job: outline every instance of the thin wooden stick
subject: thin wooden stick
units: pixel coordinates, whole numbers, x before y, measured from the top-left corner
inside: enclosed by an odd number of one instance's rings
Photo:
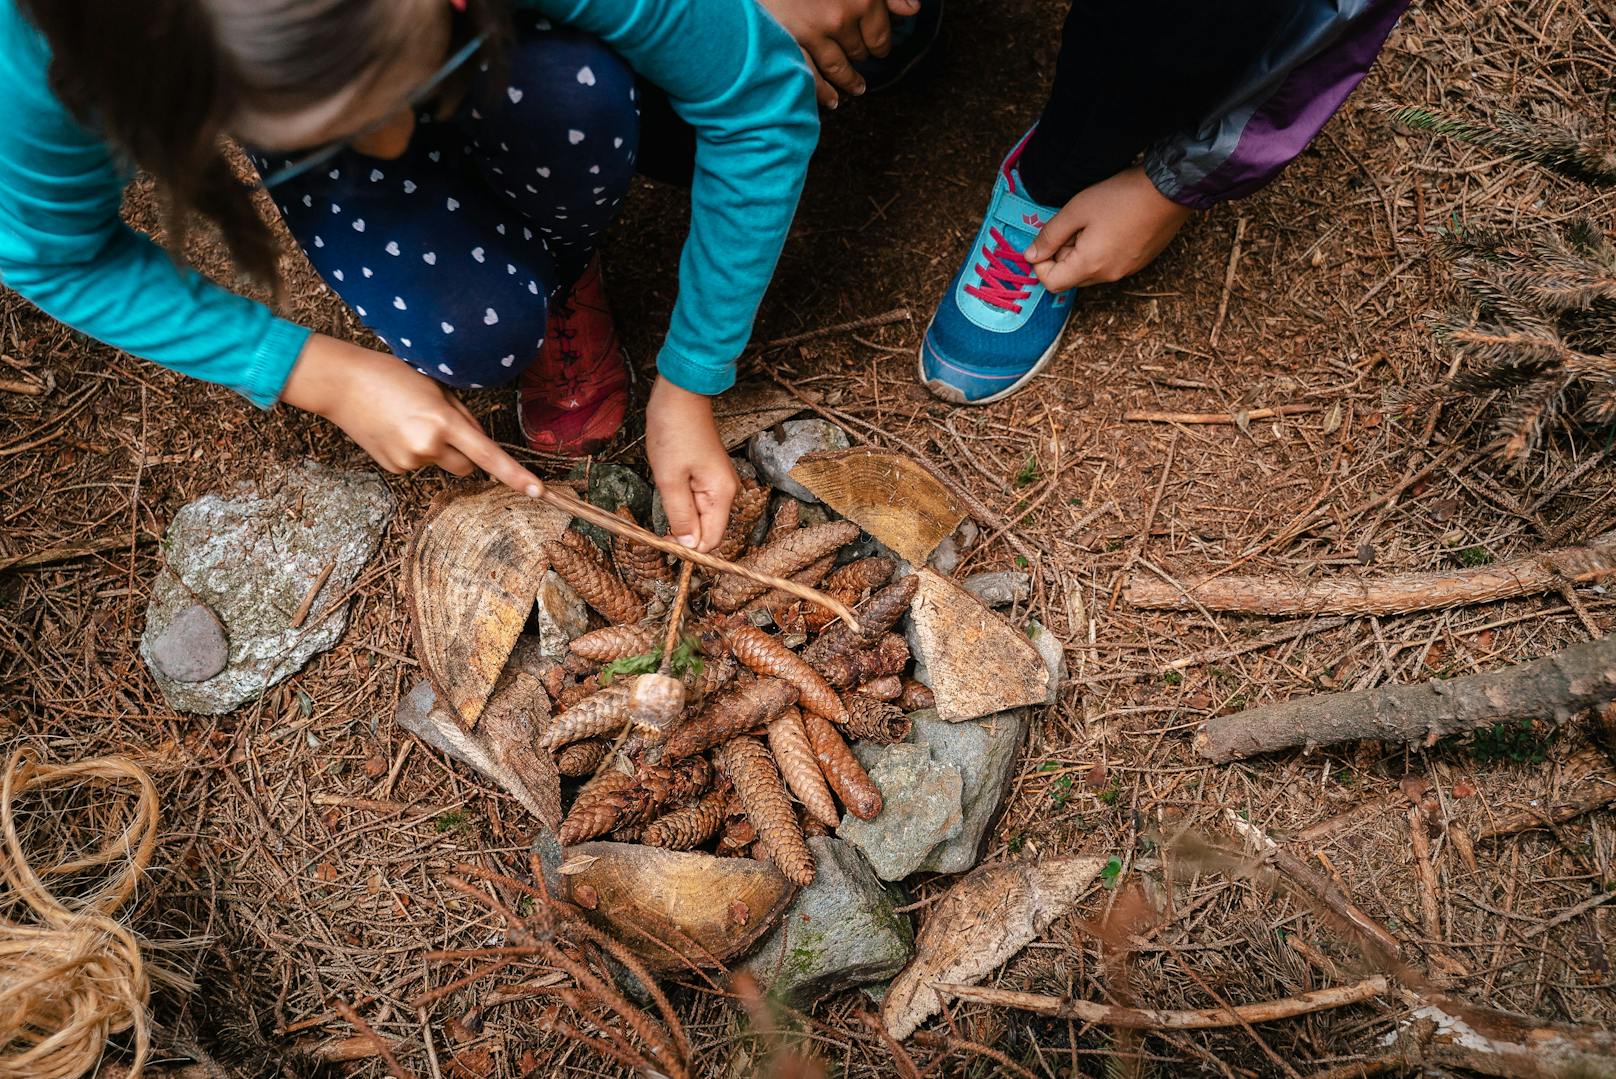
[[[719,572],[733,574],[754,582],[798,597],[833,612],[855,632],[862,630],[857,619],[846,605],[820,591],[784,578],[764,573],[682,545],[674,540],[658,536],[614,514],[602,510],[553,485],[546,484],[539,497],[550,504],[613,534],[651,547],[689,563],[694,563]]]
[[[1389,979],[1378,974],[1348,986],[1327,988],[1280,999],[1232,1007],[1185,1010],[1140,1009],[1105,1005],[1089,1001],[950,983],[934,983],[932,987],[939,993],[969,1001],[1095,1024],[1135,1029],[1211,1029],[1288,1018],[1368,1001],[1389,991]]]
[[[1156,422],[1192,425],[1208,425],[1237,424],[1241,416],[1249,421],[1315,413],[1322,409],[1317,405],[1293,404],[1267,408],[1258,408],[1236,413],[1180,413],[1138,410],[1124,412],[1123,420],[1127,422]]]
[[[395,1079],[414,1079],[413,1074],[402,1067],[388,1042],[380,1037],[358,1013],[343,1000],[338,997],[332,1004],[340,1016],[357,1030],[360,1036],[371,1040],[377,1053],[381,1056],[388,1071]]]
[[[671,664],[671,659],[677,639],[680,626],[688,600],[694,563],[685,560],[682,565],[675,601],[670,613],[664,639],[659,673],[667,674]]]

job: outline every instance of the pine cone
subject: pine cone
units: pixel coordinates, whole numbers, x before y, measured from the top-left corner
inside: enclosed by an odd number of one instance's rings
[[[605,834],[623,823],[625,797],[636,782],[632,776],[614,769],[603,773],[587,783],[577,796],[558,832],[558,839],[564,845],[570,845]]]
[[[785,782],[814,819],[834,829],[839,819],[831,793],[825,782],[804,729],[799,710],[792,708],[769,724],[767,734],[768,744]]]
[[[767,509],[770,495],[769,489],[754,485],[749,487],[743,487],[732,504],[730,517],[720,543],[713,553],[719,557],[732,562],[748,545],[753,531]]]
[[[818,633],[840,617],[831,608],[813,604],[805,604],[803,615],[803,630],[809,633]],[[855,607],[860,598],[859,594],[848,590],[834,590],[827,588],[821,588],[829,597],[850,608]]]
[[[919,585],[918,576],[912,574],[883,588],[854,610],[863,632],[856,633],[843,622],[832,626],[803,650],[803,658],[816,667],[823,660],[833,656],[872,647],[907,613]]]
[[[558,772],[563,776],[576,777],[592,775],[604,759],[609,747],[606,741],[596,738],[592,738],[569,744],[556,753],[556,763]]]
[[[719,751],[720,765],[731,780],[768,856],[787,878],[803,888],[811,884],[815,875],[814,858],[806,843],[779,773],[767,749],[756,738],[740,737],[723,745]]]
[[[601,554],[601,549],[594,541],[574,528],[570,527],[561,533],[558,542],[573,550],[593,558],[599,558]]]
[[[902,708],[858,692],[847,696],[848,717],[842,728],[849,739],[884,744],[894,744],[905,741],[910,732],[912,723]]]
[[[712,780],[712,768],[706,757],[694,757],[671,763],[641,764],[636,773],[637,782],[647,791],[652,802],[658,806],[691,801],[709,788]]]
[[[783,496],[779,502],[765,538],[765,545],[770,544],[799,529],[802,522],[802,504],[792,496]]]
[[[800,607],[805,601],[795,595],[779,590],[772,590],[745,606],[742,613],[750,618],[751,613],[759,610],[767,612],[777,625],[782,625],[782,613],[793,607]],[[790,575],[789,580],[809,587],[818,587],[834,567],[836,556],[832,553],[816,561],[804,569]]]
[[[839,722],[845,716],[845,710],[835,691],[825,679],[797,654],[790,651],[777,639],[755,627],[748,625],[731,629],[725,637],[731,651],[742,664],[759,675],[780,679],[796,687],[803,708]]]
[[[659,644],[656,632],[650,628],[638,625],[616,625],[585,633],[571,642],[570,651],[583,658],[598,663],[609,663],[620,659],[652,653],[658,650]]]
[[[918,681],[913,679],[905,679],[900,700],[900,704],[905,711],[911,712],[935,708],[936,704],[934,693],[931,689]]]
[[[689,850],[703,845],[717,834],[725,822],[726,810],[731,793],[728,788],[719,788],[706,792],[697,803],[676,810],[658,818],[646,827],[641,839],[646,845],[676,850]]]
[[[870,556],[853,561],[837,569],[825,579],[824,588],[838,592],[851,592],[858,598],[866,591],[878,588],[887,583],[896,567],[896,563],[891,559],[881,556]]]
[[[554,698],[555,710],[564,713],[601,690],[599,684],[595,679],[591,678],[583,682],[567,684]]]
[[[738,798],[732,790],[725,808],[725,819],[716,849],[717,855],[732,857],[749,857],[757,839],[757,828],[747,816]]]
[[[645,544],[619,536],[613,536],[613,560],[619,574],[631,589],[648,598],[657,594],[658,586],[672,581],[674,574],[666,556],[661,552]],[[631,523],[637,523],[628,507],[620,506],[616,511],[618,515]]]
[[[562,695],[571,682],[566,671],[561,663],[553,663],[546,667],[541,677],[547,694],[555,706],[559,708],[559,702]]]
[[[699,715],[676,727],[667,740],[664,751],[664,759],[672,760],[697,754],[761,726],[765,726],[797,701],[799,694],[795,686],[777,679],[760,678],[720,695]]]
[[[903,689],[902,679],[897,675],[885,675],[866,682],[858,687],[858,693],[883,702],[892,702],[897,700],[901,697]]]
[[[742,563],[748,567],[774,576],[784,576],[798,571],[857,538],[859,531],[858,526],[846,521],[837,521],[795,531],[748,556]],[[709,590],[709,601],[718,610],[733,611],[765,591],[766,587],[733,574],[719,575]]]
[[[613,732],[621,728],[629,719],[630,692],[634,683],[625,679],[595,693],[556,716],[541,737],[540,744],[547,749],[553,749],[566,743]]]
[[[816,668],[830,685],[840,690],[886,676],[899,674],[906,668],[911,658],[907,642],[902,635],[891,633],[883,636],[873,648],[829,657],[817,663]]]
[[[701,673],[690,677],[687,698],[687,703],[703,703],[721,690],[733,680],[738,670],[738,663],[733,656],[726,654],[717,658],[705,660]]]
[[[882,806],[881,793],[854,756],[842,737],[828,721],[810,713],[803,713],[803,725],[822,771],[830,785],[849,812],[863,820],[872,820],[880,813]]]
[[[544,550],[556,572],[573,587],[586,602],[610,622],[618,625],[637,623],[645,616],[644,604],[605,563],[598,554],[589,554],[564,543],[552,542],[545,545]]]

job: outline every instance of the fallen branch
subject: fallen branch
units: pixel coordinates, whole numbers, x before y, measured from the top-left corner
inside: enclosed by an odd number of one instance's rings
[[[1113,1006],[1077,999],[948,983],[933,983],[933,990],[964,1000],[1093,1024],[1136,1029],[1209,1029],[1282,1019],[1364,1002],[1388,992],[1389,980],[1378,974],[1351,985],[1317,990],[1271,1001],[1221,1008],[1182,1010],[1143,1009]]]
[[[1320,411],[1321,406],[1297,404],[1247,410],[1233,413],[1180,413],[1137,410],[1124,412],[1123,419],[1128,422],[1154,422],[1193,425],[1238,425],[1245,421],[1268,419],[1294,415],[1308,414]]]
[[[1526,595],[1557,591],[1569,583],[1588,583],[1616,574],[1616,538],[1607,535],[1587,546],[1561,548],[1491,565],[1462,569],[1395,574],[1366,579],[1335,577],[1307,581],[1277,576],[1215,576],[1179,588],[1153,576],[1135,575],[1128,582],[1124,599],[1134,607],[1149,609],[1192,609],[1198,605],[1209,610],[1279,616],[1323,614],[1390,614],[1473,605]]]
[[[1590,1027],[1548,1023],[1536,1019],[1468,1005],[1440,995],[1405,990],[1400,993],[1413,1012],[1400,1031],[1392,1055],[1404,1065],[1463,1069],[1507,1079],[1613,1079],[1616,1075],[1616,1032]]]
[[[1598,750],[1587,750],[1572,757],[1565,763],[1555,785],[1558,793],[1552,801],[1526,806],[1493,819],[1475,836],[1478,842],[1516,834],[1539,828],[1551,828],[1616,802],[1616,776]]]
[[[126,535],[99,539],[81,544],[71,544],[40,549],[25,553],[0,557],[0,572],[16,569],[23,569],[52,564],[113,550],[128,550],[132,543]],[[134,545],[145,545],[156,541],[157,536],[143,535],[135,538]]]
[[[1209,719],[1194,741],[1198,753],[1214,761],[1226,762],[1286,748],[1327,746],[1366,738],[1432,744],[1440,738],[1505,721],[1520,720],[1560,721],[1580,711],[1616,699],[1616,640],[1608,638],[1575,645],[1550,656],[1487,673],[1452,679],[1308,697]]]

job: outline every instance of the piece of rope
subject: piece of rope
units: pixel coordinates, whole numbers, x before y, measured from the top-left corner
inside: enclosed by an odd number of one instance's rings
[[[76,1079],[98,1067],[109,1037],[134,1031],[130,1075],[139,1075],[150,1050],[149,1002],[151,977],[135,935],[115,917],[142,879],[156,845],[159,809],[156,788],[145,771],[126,758],[108,757],[59,766],[40,764],[29,749],[20,749],[11,754],[0,776],[0,869],[6,888],[0,899],[0,1075],[12,1079]],[[68,785],[116,790],[126,796],[116,812],[127,819],[108,828],[105,842],[82,845],[90,853],[29,851],[19,828],[18,800],[32,791]],[[58,896],[45,881],[100,870],[107,876],[82,895]]]

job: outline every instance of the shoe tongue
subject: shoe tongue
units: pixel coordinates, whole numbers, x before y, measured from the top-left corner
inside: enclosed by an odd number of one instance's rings
[[[1026,199],[1018,169],[1011,169],[1012,189],[1001,202],[997,223],[1006,240],[1018,253],[1024,250],[1036,236],[1042,225],[1053,212]]]

